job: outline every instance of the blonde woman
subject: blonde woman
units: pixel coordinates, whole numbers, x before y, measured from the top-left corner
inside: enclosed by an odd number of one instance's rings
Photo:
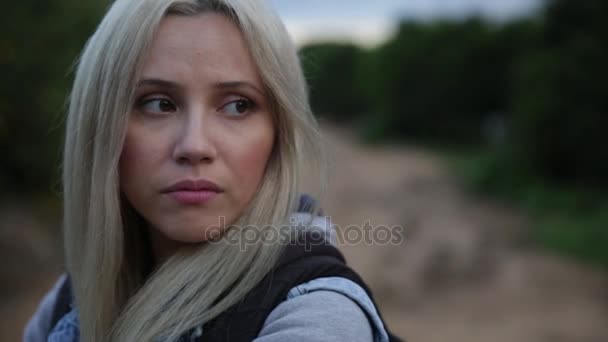
[[[345,265],[341,254],[331,244],[331,227],[312,198],[300,195],[303,169],[323,188],[324,161],[318,129],[309,107],[305,85],[296,52],[277,16],[259,0],[116,0],[88,42],[80,59],[70,99],[63,164],[65,249],[67,272],[47,295],[25,330],[25,341],[285,341],[388,341],[390,336],[363,281]]]

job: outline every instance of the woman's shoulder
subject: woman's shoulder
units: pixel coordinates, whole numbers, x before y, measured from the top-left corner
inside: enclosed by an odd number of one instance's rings
[[[80,338],[80,333],[78,315],[78,311],[74,308],[73,308],[63,316],[52,329],[47,337],[49,338],[44,341],[53,342],[78,342]]]
[[[359,305],[348,297],[338,292],[325,290],[319,290],[288,299],[280,304],[269,314],[259,335],[254,341],[259,342],[266,342],[283,341],[289,339],[294,339],[300,341],[342,341],[365,342],[376,341],[372,327],[364,311]]]
[[[49,333],[58,319],[66,313],[68,308],[62,307],[69,305],[70,301],[69,286],[69,279],[67,275],[63,274],[58,279],[53,286],[45,295],[41,301],[36,311],[26,325],[23,337],[23,342],[31,342],[46,341]],[[60,312],[59,306],[65,312]]]
[[[349,333],[356,331],[357,341],[388,341],[388,334],[368,287],[357,273],[347,266],[343,256],[334,245],[318,235],[310,235],[306,232],[293,244],[288,245],[279,261],[273,270],[235,306],[204,326],[204,336],[229,336],[234,340],[248,340],[281,336],[282,338],[295,337],[308,330],[309,340],[351,340]],[[354,322],[357,329],[350,326]]]
[[[331,238],[331,234],[315,234],[309,229],[305,229],[295,243],[289,245],[268,280],[272,285],[261,285],[265,295],[259,297],[268,298],[271,291],[275,294],[275,302],[270,305],[273,309],[267,316],[258,338],[260,342],[280,340],[284,338],[306,336],[308,341],[327,340],[380,341],[389,341],[389,334],[373,299],[370,289],[356,272],[348,266],[344,257]],[[330,227],[325,233],[332,231]],[[274,287],[277,283],[282,285]]]
[[[354,281],[343,277],[322,277],[297,285],[290,290],[285,301],[279,304],[268,316],[256,341],[263,342],[279,341],[288,338],[297,338],[304,341],[320,341],[325,340],[348,341],[389,341],[388,335],[381,318],[373,301],[364,289]]]

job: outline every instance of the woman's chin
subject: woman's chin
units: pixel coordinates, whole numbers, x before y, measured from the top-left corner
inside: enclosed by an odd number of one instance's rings
[[[171,228],[163,229],[163,234],[168,239],[183,243],[199,243],[214,239],[220,236],[223,232],[223,228],[221,228],[217,225],[213,225],[204,223],[185,223],[178,226],[174,226]]]

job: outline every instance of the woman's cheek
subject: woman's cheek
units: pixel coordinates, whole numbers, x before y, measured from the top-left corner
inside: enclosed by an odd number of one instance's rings
[[[124,187],[135,188],[143,187],[143,189],[149,188],[149,184],[141,184],[147,182],[153,174],[157,171],[160,166],[155,160],[161,155],[158,149],[158,141],[154,141],[153,136],[141,130],[131,127],[126,136],[120,159],[120,171],[121,183]]]
[[[166,151],[171,143],[167,137],[169,132],[160,132],[153,130],[146,129],[146,127],[140,127],[137,125],[132,125],[135,127],[132,127],[128,130],[123,149],[123,156],[131,165],[145,168],[153,165],[157,163],[159,158],[161,158],[166,155]]]
[[[232,165],[238,185],[243,190],[247,190],[248,196],[252,196],[259,184],[265,171],[271,152],[273,144],[273,136],[271,130],[262,130],[262,134],[250,135],[247,139],[242,139],[247,136],[242,134],[241,139],[233,140],[233,142],[239,141],[239,144],[231,144],[230,152],[227,153],[232,154]],[[254,129],[249,132],[256,132]]]

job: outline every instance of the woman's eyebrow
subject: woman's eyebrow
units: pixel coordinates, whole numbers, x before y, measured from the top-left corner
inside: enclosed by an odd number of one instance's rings
[[[166,80],[155,78],[144,78],[146,79],[142,79],[138,84],[138,87],[149,85],[160,86],[166,88],[180,90],[182,89],[182,86],[174,82]]]
[[[247,88],[253,90],[258,93],[262,96],[265,96],[265,93],[260,89],[253,84],[249,82],[245,81],[229,81],[225,82],[218,82],[213,84],[214,87],[220,89],[230,89]]]

